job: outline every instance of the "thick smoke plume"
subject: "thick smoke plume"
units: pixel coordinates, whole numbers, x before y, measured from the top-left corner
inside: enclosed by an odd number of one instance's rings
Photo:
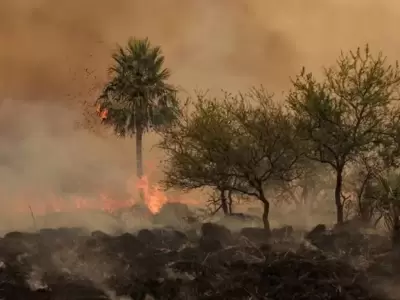
[[[397,24],[400,17],[400,4],[393,0],[380,1],[376,0],[304,0],[267,1],[263,0],[154,0],[150,1],[136,0],[70,0],[5,0],[0,2],[0,98],[5,99],[0,106],[0,179],[2,183],[2,205],[6,206],[11,196],[17,193],[42,193],[53,192],[61,195],[73,192],[93,194],[103,188],[121,190],[127,176],[134,174],[134,141],[122,141],[105,134],[100,137],[76,128],[76,122],[93,110],[92,105],[102,85],[107,78],[107,69],[111,63],[110,56],[117,44],[124,44],[130,36],[149,37],[154,44],[161,45],[166,57],[166,62],[173,72],[172,81],[187,91],[197,88],[210,88],[236,90],[260,84],[278,93],[288,88],[291,77],[304,65],[314,70],[333,62],[342,49],[346,51],[368,42],[374,50],[382,51],[390,57],[396,59],[400,49],[400,37],[397,33]],[[154,160],[161,154],[149,151],[155,137],[151,136],[146,139],[146,160]],[[84,124],[99,127],[98,120],[89,117]]]
[[[0,2],[0,71],[1,93],[14,98],[63,100],[68,102],[71,97],[92,97],[91,90],[105,79],[107,68],[110,62],[110,53],[118,43],[122,44],[131,36],[143,37],[147,36],[156,44],[162,45],[168,64],[173,70],[175,82],[188,89],[197,86],[235,89],[251,84],[262,83],[276,90],[287,86],[289,76],[295,74],[302,65],[318,68],[323,64],[332,63],[341,49],[347,50],[367,42],[375,49],[384,51],[387,55],[396,57],[400,49],[400,37],[396,33],[398,19],[400,15],[400,4],[394,0],[356,0],[351,2],[343,0],[270,1],[260,0],[207,0],[203,1],[191,0],[152,1],[126,0],[115,1],[105,0],[66,1],[60,0],[16,0]]]

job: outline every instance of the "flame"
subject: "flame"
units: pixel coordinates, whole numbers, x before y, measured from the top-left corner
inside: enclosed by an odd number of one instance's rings
[[[162,191],[158,185],[151,186],[147,176],[143,176],[143,177],[139,179],[135,185],[136,189],[140,189],[144,198],[144,202],[152,213],[156,213],[160,211],[161,207],[168,202],[168,198]],[[115,209],[118,205],[113,201],[106,196],[102,194],[103,205],[107,211],[111,211]],[[102,109],[100,104],[96,106],[96,111],[102,120],[104,120],[108,117],[109,109]],[[131,205],[136,202],[131,199],[128,203]],[[130,189],[129,184],[133,181],[128,181],[128,191]],[[151,163],[150,168],[155,168]]]
[[[33,213],[36,215],[44,215],[56,212],[70,212],[78,210],[101,210],[108,213],[114,213],[121,209],[132,207],[134,204],[143,202],[153,214],[157,214],[160,210],[169,200],[167,196],[158,185],[151,185],[147,176],[144,176],[140,179],[132,179],[127,181],[127,188],[128,192],[131,196],[125,200],[115,200],[111,196],[104,192],[99,193],[97,197],[87,198],[79,195],[66,197],[60,197],[52,193],[45,195],[36,193],[33,191],[26,191],[20,195],[16,195],[14,200],[9,202],[14,204],[10,208],[10,213]],[[139,190],[143,196],[143,200],[135,196]]]
[[[127,181],[127,190],[130,197],[123,201],[114,199],[107,192],[99,191],[97,197],[88,198],[83,196],[77,195],[65,197],[61,197],[57,194],[51,193],[44,194],[33,190],[24,190],[10,199],[7,209],[5,213],[11,215],[15,213],[22,214],[44,215],[56,212],[72,212],[78,210],[101,210],[108,213],[114,213],[122,209],[131,207],[136,204],[143,202],[148,208],[150,212],[154,214],[158,213],[165,204],[169,202],[180,202],[188,204],[197,203],[199,202],[187,201],[173,201],[164,193],[159,185],[151,185],[147,176],[143,176],[141,179],[136,178]],[[101,119],[105,120],[108,116],[108,109],[104,109],[98,104],[96,110]],[[147,166],[150,169],[155,169],[155,165],[151,164]],[[142,200],[137,195],[139,190],[143,196]]]
[[[102,119],[100,120],[104,120],[107,119],[109,111],[108,109],[102,109],[100,104],[99,103],[96,107],[96,111],[99,116]]]
[[[137,184],[137,188],[141,190],[143,194],[145,203],[149,209],[153,214],[159,212],[163,205],[168,202],[168,200],[167,196],[163,193],[158,185],[151,186],[149,183],[148,178],[147,176],[143,176],[138,182]]]
[[[100,118],[103,120],[107,119],[108,115],[108,109],[105,109],[101,111],[100,114]]]
[[[92,198],[88,198],[78,195],[66,197],[61,197],[55,194],[49,193],[46,195],[32,191],[25,191],[11,199],[9,208],[7,208],[7,213],[32,213],[36,215],[45,215],[54,212],[69,212],[79,210],[101,210],[108,213],[114,213],[121,209],[132,207],[134,204],[143,202],[153,214],[158,213],[163,206],[169,202],[178,202],[197,205],[199,201],[190,201],[182,199],[176,199],[173,201],[163,192],[159,185],[151,185],[146,175],[139,179],[134,177],[127,181],[127,190],[131,197],[123,201],[113,199],[110,195],[105,192],[100,191],[97,197]],[[96,108],[97,113],[103,120],[107,118],[108,114],[108,109],[102,109],[99,104]],[[155,164],[147,164],[147,169],[155,170]],[[139,199],[136,195],[139,190],[143,196],[143,199]]]

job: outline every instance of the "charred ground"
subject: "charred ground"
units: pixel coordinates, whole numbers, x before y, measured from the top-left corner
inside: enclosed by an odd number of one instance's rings
[[[185,229],[168,226],[110,235],[99,231],[91,232],[78,228],[43,229],[34,233],[10,232],[0,240],[0,298],[8,299],[136,299],[308,299],[388,299],[380,289],[381,283],[395,282],[400,263],[394,251],[390,247],[390,240],[383,236],[363,233],[348,225],[330,230],[321,225],[307,233],[294,230],[290,226],[273,230],[269,239],[262,228],[243,228],[239,231],[232,231],[217,223],[185,223]]]

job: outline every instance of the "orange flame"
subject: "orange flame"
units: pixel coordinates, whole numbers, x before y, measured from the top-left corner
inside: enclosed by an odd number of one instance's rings
[[[128,182],[128,191],[132,196],[126,200],[115,200],[106,193],[99,193],[99,195],[93,199],[87,198],[80,196],[71,196],[67,198],[59,197],[50,193],[47,195],[37,195],[32,191],[21,194],[15,198],[11,207],[12,213],[29,213],[30,209],[35,215],[43,215],[54,212],[69,212],[77,210],[101,210],[109,213],[113,213],[121,209],[130,207],[137,203],[134,195],[137,191],[141,191],[144,197],[144,202],[151,212],[154,214],[158,213],[162,207],[164,205],[169,201],[166,195],[158,185],[151,185],[146,175],[139,180],[135,180],[133,185]]]
[[[108,109],[103,109],[105,110],[102,110],[100,114],[100,118],[103,120],[107,119],[108,115]]]
[[[167,196],[161,191],[160,187],[156,185],[154,186],[149,185],[149,182],[147,176],[143,176],[138,182],[136,186],[137,188],[143,192],[144,200],[147,206],[152,213],[156,213],[160,211],[161,207],[166,203],[168,202]]]
[[[96,111],[99,116],[102,119],[100,120],[104,120],[107,119],[109,111],[108,109],[102,109],[100,104],[98,104],[96,108]]]

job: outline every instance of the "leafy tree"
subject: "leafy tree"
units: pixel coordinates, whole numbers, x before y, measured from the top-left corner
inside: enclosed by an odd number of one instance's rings
[[[166,128],[161,132],[162,140],[159,145],[166,153],[167,157],[165,167],[165,172],[166,178],[164,182],[167,188],[178,187],[186,191],[199,188],[211,187],[214,191],[212,199],[214,203],[217,196],[220,205],[217,209],[222,208],[225,214],[229,214],[229,209],[228,202],[226,193],[232,189],[233,178],[222,174],[226,167],[221,164],[223,157],[218,157],[223,151],[217,148],[229,147],[227,144],[235,133],[235,129],[232,121],[227,114],[227,110],[215,99],[212,99],[203,94],[198,94],[195,102],[189,100],[180,111],[180,116],[175,121],[171,127]],[[192,110],[189,114],[188,109]]]
[[[388,115],[389,125],[386,129],[382,144],[371,151],[360,155],[353,168],[353,179],[350,183],[356,195],[357,212],[362,221],[366,222],[374,220],[376,226],[382,217],[385,217],[386,224],[388,222],[387,211],[387,205],[388,201],[382,201],[384,194],[389,195],[391,191],[396,190],[395,186],[399,176],[397,171],[400,165],[400,107],[393,107]],[[379,197],[374,196],[379,195]]]
[[[178,105],[175,88],[166,82],[170,76],[170,70],[164,67],[164,58],[160,47],[151,45],[148,39],[132,39],[128,41],[126,48],[119,47],[116,53],[113,54],[114,65],[110,68],[111,78],[104,88],[97,102],[99,111],[104,123],[112,126],[117,134],[122,137],[135,135],[136,139],[137,174],[140,179],[143,175],[143,162],[142,155],[143,135],[146,131],[159,128],[169,123],[175,118]]]
[[[400,235],[400,174],[398,170],[384,170],[380,174],[375,174],[374,178],[367,183],[364,194],[364,198],[368,201],[376,203],[376,206],[384,220],[387,229],[392,232],[395,244],[399,247],[400,239],[399,241]]]
[[[376,180],[376,175],[382,171],[381,160],[379,154],[371,152],[371,153],[360,154],[359,158],[349,166],[344,185],[344,189],[353,196],[353,200],[348,207],[359,221],[360,221],[364,224],[372,225],[373,221],[376,226],[381,217],[377,208],[377,201],[375,201],[370,197],[366,197],[366,192],[372,181]]]
[[[160,146],[165,150],[167,157],[165,172],[166,178],[165,182],[168,187],[179,187],[187,190],[206,187],[212,187],[218,190],[224,189],[255,198],[262,202],[264,206],[263,220],[265,228],[270,231],[268,218],[270,207],[270,202],[265,192],[266,187],[276,184],[281,181],[289,181],[298,176],[297,164],[301,156],[298,150],[297,131],[291,120],[280,106],[273,102],[270,96],[262,89],[254,89],[250,93],[235,95],[226,94],[223,100],[201,97],[195,103],[191,113],[181,118],[168,130],[163,133],[163,140]]]
[[[302,137],[308,143],[310,150],[307,154],[308,158],[331,166],[336,173],[335,200],[337,212],[337,224],[343,223],[343,207],[342,196],[343,176],[345,168],[351,162],[356,161],[360,154],[368,152],[383,144],[391,123],[389,117],[392,103],[398,99],[398,89],[400,82],[400,72],[397,64],[393,66],[386,63],[386,58],[379,54],[376,58],[371,54],[367,45],[363,51],[358,48],[356,52],[342,53],[338,60],[336,65],[325,70],[323,79],[319,81],[310,73],[306,74],[304,68],[301,73],[293,82],[293,88],[288,97],[289,107],[298,124],[302,131]]]

